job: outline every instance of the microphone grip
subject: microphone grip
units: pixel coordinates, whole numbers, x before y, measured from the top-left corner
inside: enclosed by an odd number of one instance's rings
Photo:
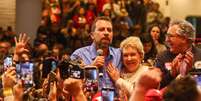
[[[103,56],[103,50],[102,49],[98,49],[97,52],[97,56]],[[103,77],[103,67],[99,67],[99,77]]]
[[[100,67],[99,70],[99,77],[103,77],[103,67]]]

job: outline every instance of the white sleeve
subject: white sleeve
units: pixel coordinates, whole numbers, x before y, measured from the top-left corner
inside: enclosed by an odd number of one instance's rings
[[[14,96],[6,96],[5,98],[4,96],[4,101],[14,101]]]
[[[115,83],[117,87],[121,87],[119,88],[124,89],[130,93],[128,94],[132,94],[133,88],[134,88],[134,84],[121,78],[119,78]]]

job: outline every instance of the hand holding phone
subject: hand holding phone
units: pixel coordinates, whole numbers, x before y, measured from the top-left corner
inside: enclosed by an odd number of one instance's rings
[[[56,81],[57,81],[56,74],[56,72],[55,74],[52,70],[49,74],[49,81],[50,83]]]
[[[21,63],[16,65],[16,69],[17,77],[18,80],[22,80],[23,83],[26,89],[34,86],[33,75],[33,70],[34,66],[32,62],[24,62],[26,63]]]
[[[3,65],[4,71],[8,68],[12,66],[13,61],[12,56],[9,56],[5,58],[4,61]]]
[[[85,68],[84,72],[85,76],[85,79],[90,80],[97,80],[98,78],[98,71],[96,67],[93,66]]]
[[[43,61],[42,75],[43,78],[47,78],[47,76],[50,72],[55,70],[57,66],[57,61],[53,58],[48,58]]]

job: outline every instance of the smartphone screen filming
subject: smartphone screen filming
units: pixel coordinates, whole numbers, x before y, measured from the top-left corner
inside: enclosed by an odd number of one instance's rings
[[[23,81],[23,83],[25,86],[25,88],[28,88],[33,86],[34,85],[33,76],[33,63],[31,62],[24,62],[26,63],[21,63],[16,65],[17,78],[19,81],[19,79]]]
[[[98,71],[96,67],[92,66],[89,66],[84,69],[85,81],[85,87],[87,91],[93,92],[97,92],[98,88]]]
[[[8,67],[12,66],[12,58],[13,57],[9,56],[5,58],[4,61],[3,66],[5,71]]]
[[[102,88],[101,92],[102,98],[103,101],[114,101],[114,93],[115,95],[114,89],[106,88]]]
[[[86,68],[85,71],[85,78],[89,80],[97,80],[98,78],[98,72],[96,68]]]

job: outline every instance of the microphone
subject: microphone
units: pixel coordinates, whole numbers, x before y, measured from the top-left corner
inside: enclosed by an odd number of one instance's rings
[[[103,50],[102,49],[98,49],[97,52],[97,56],[103,56]],[[99,67],[99,77],[103,77],[103,67]]]
[[[103,56],[103,50],[102,49],[98,49],[97,52],[98,57],[99,56]]]

